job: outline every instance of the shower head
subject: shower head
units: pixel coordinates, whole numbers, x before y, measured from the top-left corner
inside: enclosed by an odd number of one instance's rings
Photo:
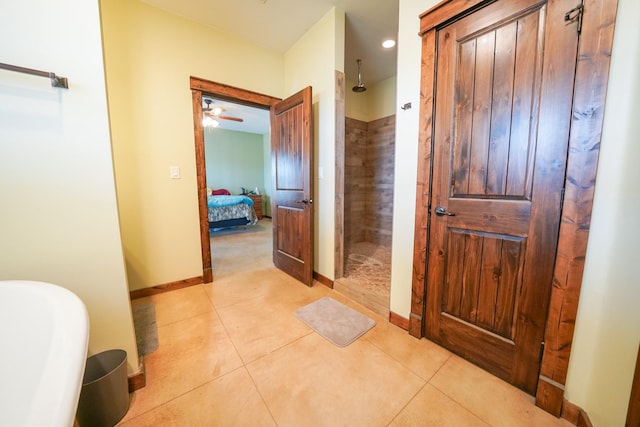
[[[351,89],[355,92],[358,93],[366,91],[366,88],[361,79],[361,70],[360,72],[361,64],[361,60],[359,59],[357,60],[358,72],[358,82],[357,86],[355,86]]]

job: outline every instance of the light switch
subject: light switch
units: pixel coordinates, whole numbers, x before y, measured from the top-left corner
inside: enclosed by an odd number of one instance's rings
[[[180,167],[178,166],[170,166],[170,178],[173,179],[180,179]]]
[[[319,166],[318,169],[318,179],[324,179],[324,171],[323,167]]]

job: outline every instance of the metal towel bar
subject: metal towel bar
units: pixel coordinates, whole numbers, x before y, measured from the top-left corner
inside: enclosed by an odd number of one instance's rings
[[[52,87],[68,89],[68,81],[66,77],[61,77],[52,72],[47,72],[13,65],[2,63],[0,63],[0,69],[23,73],[37,76],[46,77],[50,79]]]

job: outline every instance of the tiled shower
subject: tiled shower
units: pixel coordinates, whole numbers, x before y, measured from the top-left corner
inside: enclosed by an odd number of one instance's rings
[[[389,303],[391,248],[393,203],[395,136],[395,115],[367,122],[346,117],[345,122],[344,208],[344,276],[345,280],[340,280],[337,289],[341,288],[353,298],[374,311],[388,316]]]

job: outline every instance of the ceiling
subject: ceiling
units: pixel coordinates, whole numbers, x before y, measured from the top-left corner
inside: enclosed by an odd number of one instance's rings
[[[324,16],[333,6],[345,11],[346,17],[345,73],[348,80],[357,81],[357,59],[362,59],[362,79],[365,84],[372,84],[396,75],[396,48],[388,49],[381,48],[381,42],[386,38],[397,39],[398,25],[398,0],[141,0],[146,3],[172,13],[212,27],[224,32],[244,39],[264,48],[284,53],[308,30]]]
[[[246,40],[254,44],[283,54],[333,7],[343,10],[346,16],[345,41],[345,73],[347,80],[354,82],[358,81],[357,59],[362,59],[361,68],[362,82],[368,86],[396,75],[397,48],[385,49],[380,45],[384,39],[390,38],[397,39],[398,25],[398,0],[141,0],[146,3],[169,12],[212,27],[218,30]],[[260,133],[268,133],[268,115],[261,120],[266,129],[262,132],[259,128],[251,130],[246,127],[250,122],[249,118],[254,112],[250,110],[242,111],[246,107],[229,105],[228,109],[235,109],[239,115],[244,114],[245,120],[241,126],[234,122],[224,121],[222,128]]]

